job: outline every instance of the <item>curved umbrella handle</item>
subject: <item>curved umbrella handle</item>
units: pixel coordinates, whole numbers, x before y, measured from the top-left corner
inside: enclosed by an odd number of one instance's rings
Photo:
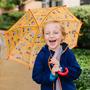
[[[66,67],[64,72],[58,71],[57,73],[62,76],[66,76],[67,75],[69,71],[68,68],[67,69]]]

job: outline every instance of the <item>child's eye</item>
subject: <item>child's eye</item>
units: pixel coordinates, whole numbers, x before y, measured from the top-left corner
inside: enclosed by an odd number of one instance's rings
[[[45,34],[45,35],[49,35],[51,33],[48,32],[46,33]]]
[[[54,34],[58,34],[58,32],[54,32]]]

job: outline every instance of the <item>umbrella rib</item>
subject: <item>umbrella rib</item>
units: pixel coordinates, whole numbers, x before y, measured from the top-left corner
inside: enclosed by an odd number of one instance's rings
[[[56,7],[50,11],[42,21],[41,24],[42,26],[42,24],[52,11],[58,8],[59,7]]]
[[[26,13],[26,14],[21,17],[12,27],[12,29],[11,27],[7,32],[6,30],[5,34],[10,32],[10,30],[11,32],[13,27],[14,28],[15,27],[16,29],[15,25],[17,25],[22,19],[28,12],[27,10]]]
[[[67,14],[68,13],[75,18],[75,20],[81,23],[83,23],[75,17],[67,8],[63,8],[66,12],[67,10]]]
[[[32,41],[33,46],[31,50],[32,51],[35,46],[35,40],[37,37],[38,32],[39,34],[39,26],[37,21],[34,15],[30,9],[29,10],[34,18],[36,22],[38,30],[36,30],[36,33],[34,34],[36,34],[33,39],[33,43]],[[30,57],[32,57],[32,54],[30,54]],[[29,62],[29,66],[31,61],[31,59]],[[29,67],[30,69],[30,66]]]
[[[30,9],[29,10],[34,18],[38,27],[38,29],[36,33],[37,34],[39,31],[39,26],[37,21],[34,15]],[[37,37],[37,35],[36,34],[34,38],[33,40],[34,42]]]
[[[53,7],[55,8],[51,10],[42,21],[41,24],[42,25],[45,20],[53,10],[59,9],[59,7]],[[70,15],[74,15],[71,13],[67,10],[66,10]],[[65,8],[63,8],[67,6],[65,6],[61,7],[65,10]],[[80,21],[76,18],[75,16],[76,21]],[[66,20],[64,19],[65,20],[61,19],[64,21],[67,21],[67,18]],[[72,20],[70,19],[70,21],[74,21]],[[69,21],[69,20],[68,19],[68,21]]]
[[[31,10],[29,9],[30,12],[34,18],[36,23],[38,27],[39,30],[39,26],[38,23]]]

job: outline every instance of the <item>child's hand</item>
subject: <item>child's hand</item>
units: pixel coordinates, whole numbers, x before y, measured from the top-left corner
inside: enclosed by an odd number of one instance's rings
[[[60,69],[58,65],[54,65],[51,71],[54,76],[56,72],[60,71]]]
[[[48,63],[50,64],[57,65],[59,67],[60,66],[59,62],[56,58],[52,58],[49,60],[52,60]]]

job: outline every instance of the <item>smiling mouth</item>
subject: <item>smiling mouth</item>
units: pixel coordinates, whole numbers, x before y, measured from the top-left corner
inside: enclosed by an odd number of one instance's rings
[[[56,42],[56,40],[49,40],[50,43]]]

